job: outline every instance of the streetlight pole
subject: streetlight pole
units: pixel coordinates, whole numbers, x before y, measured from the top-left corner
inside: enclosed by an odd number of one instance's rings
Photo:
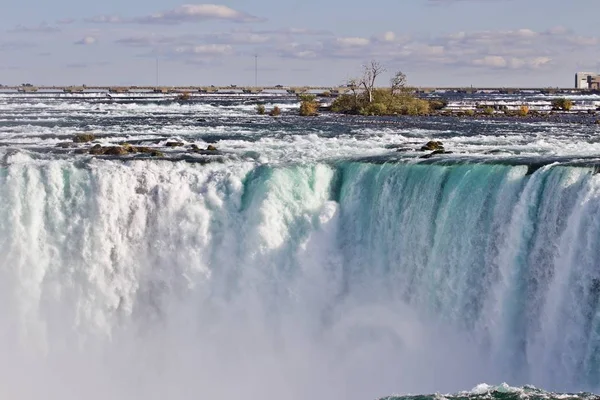
[[[255,54],[255,87],[258,87],[258,83],[257,85],[258,79],[258,56],[259,55]]]
[[[159,60],[157,56],[156,61],[156,85],[158,88],[159,82]]]

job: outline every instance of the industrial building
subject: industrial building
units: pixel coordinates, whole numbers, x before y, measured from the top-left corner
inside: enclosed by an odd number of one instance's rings
[[[575,76],[575,88],[579,89],[583,89],[600,90],[600,74],[597,73],[579,72]]]

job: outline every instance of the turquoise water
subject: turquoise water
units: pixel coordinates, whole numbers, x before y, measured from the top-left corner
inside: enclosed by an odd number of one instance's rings
[[[219,398],[244,394],[269,398],[373,398],[395,393],[455,393],[483,382],[508,382],[516,386],[531,384],[558,392],[595,391],[600,383],[598,368],[600,283],[597,246],[600,238],[600,179],[593,168],[547,165],[528,175],[528,167],[469,163],[455,165],[348,162],[256,167],[253,163],[202,165],[168,161],[34,160],[19,153],[6,157],[0,180],[0,319],[0,348],[12,367],[2,369],[3,395],[17,393],[23,398],[35,398],[41,389],[70,399],[65,378],[80,380],[85,389],[97,388],[98,397],[125,398],[185,397],[188,392]],[[42,385],[25,388],[20,371],[24,368]]]

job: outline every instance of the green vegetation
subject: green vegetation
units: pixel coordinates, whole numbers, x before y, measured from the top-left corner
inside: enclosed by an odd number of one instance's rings
[[[277,106],[276,106],[270,111],[269,115],[272,116],[279,116],[281,113],[281,109]]]
[[[308,94],[304,94],[300,96],[301,102],[299,112],[299,116],[316,116],[319,108],[319,104],[316,100],[316,96]]]
[[[447,100],[443,99],[432,99],[434,100],[429,100],[430,109],[436,111],[438,111],[444,109],[448,104]]]
[[[519,110],[518,112],[519,116],[523,116],[523,117],[528,115],[530,111],[529,106],[525,105],[522,105]]]
[[[256,110],[259,115],[264,115],[266,111],[266,109],[264,105],[262,104],[260,104],[256,106]]]
[[[552,101],[552,110],[559,111],[568,111],[572,109],[573,103],[571,100],[564,98],[557,98]]]
[[[484,114],[489,115],[493,115],[495,111],[493,107],[485,107],[483,110]]]
[[[334,112],[365,115],[424,115],[429,113],[432,108],[428,101],[417,98],[408,90],[393,93],[391,89],[374,89],[371,95],[373,101],[369,102],[369,97],[366,93],[348,94],[339,96],[333,103],[331,109]],[[440,103],[435,103],[438,108]]]
[[[396,72],[391,79],[389,88],[375,88],[376,78],[386,71],[378,62],[372,61],[364,66],[361,78],[353,78],[347,81],[346,86],[350,90],[350,94],[345,94],[336,98],[331,107],[332,112],[365,115],[426,115],[432,110],[438,110],[445,107],[446,103],[441,100],[434,100],[430,102],[416,97],[413,90],[406,86],[406,76],[400,71]]]

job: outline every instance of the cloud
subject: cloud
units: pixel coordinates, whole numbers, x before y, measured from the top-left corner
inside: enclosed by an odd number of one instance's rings
[[[96,43],[97,43],[97,39],[95,37],[91,36],[86,36],[81,39],[75,42],[74,43],[74,44],[79,45],[92,45]]]
[[[178,24],[188,22],[198,22],[208,20],[224,20],[236,22],[259,22],[261,19],[246,13],[238,11],[223,5],[207,4],[187,4],[176,8],[134,20],[140,23],[169,24]]]
[[[69,63],[65,65],[66,68],[73,69],[84,69],[96,67],[106,66],[112,64],[109,62],[91,62],[87,63]]]
[[[65,19],[61,19],[55,22],[58,24],[65,25],[71,24],[75,22],[75,19],[71,18],[63,18]]]
[[[265,21],[263,19],[244,12],[233,9],[224,5],[208,4],[184,4],[184,5],[168,10],[145,16],[125,19],[117,15],[101,15],[86,19],[85,22],[98,23],[126,23],[149,24],[176,25],[186,23],[202,22],[212,20],[217,20],[241,23]]]
[[[93,17],[89,18],[86,18],[84,21],[89,23],[114,24],[127,22],[120,17],[116,15],[101,15]]]
[[[0,52],[20,50],[35,47],[38,45],[32,42],[18,41],[0,41]]]
[[[37,26],[32,26],[30,27],[22,25],[18,25],[14,28],[9,30],[8,32],[15,33],[43,33],[47,34],[52,33],[58,33],[62,31],[59,28],[51,26],[50,27],[47,23],[43,23]]]
[[[275,53],[282,57],[302,59],[354,59],[360,62],[371,59],[375,59],[388,63],[409,66],[452,66],[460,68],[480,69],[485,68],[493,70],[536,70],[548,67],[573,50],[574,47],[591,46],[598,42],[596,38],[575,36],[572,32],[561,29],[540,31],[524,28],[515,30],[456,32],[431,38],[427,37],[422,38],[405,36],[398,36],[392,32],[387,32],[367,38],[357,37],[327,37],[314,41],[296,41],[278,46]]]
[[[299,28],[289,27],[291,28],[286,28],[267,30],[257,30],[251,31],[257,34],[273,35],[282,36],[334,36],[333,32],[327,30],[319,29],[315,29]],[[235,31],[241,33],[248,31],[240,30]]]
[[[173,54],[182,55],[203,55],[220,56],[225,55],[232,54],[233,50],[232,46],[228,45],[216,44],[207,44],[209,45],[186,46],[180,46],[173,49]]]
[[[478,69],[534,71],[563,64],[575,52],[587,52],[600,43],[599,38],[575,35],[572,31],[559,27],[540,31],[527,28],[508,30],[461,31],[434,36],[409,36],[387,31],[367,37],[353,36],[337,36],[330,32],[296,28],[257,30],[246,28],[237,28],[227,32],[214,32],[203,34],[170,35],[156,34],[143,34],[117,39],[116,43],[125,46],[147,49],[141,56],[159,56],[187,63],[202,64],[214,62],[230,56],[245,57],[257,53],[264,57],[321,61],[350,59],[358,65],[373,58],[389,65],[397,65],[403,68],[446,67],[460,68],[466,71]]]
[[[366,38],[358,37],[340,37],[335,39],[335,44],[338,46],[343,48],[354,47],[362,47],[366,46],[370,44],[370,40]]]
[[[491,56],[486,56],[482,58],[472,60],[470,64],[480,67],[487,67],[499,69],[521,69],[525,68],[530,69],[538,69],[551,63],[552,59],[548,57],[543,57],[521,58],[513,57]]]

